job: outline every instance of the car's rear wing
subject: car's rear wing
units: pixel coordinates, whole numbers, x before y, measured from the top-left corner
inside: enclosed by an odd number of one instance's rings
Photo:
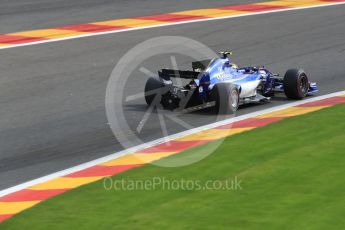
[[[200,73],[201,72],[189,71],[174,70],[170,69],[161,69],[163,70],[159,71],[158,72],[159,77],[165,80],[171,80],[171,78],[175,78],[190,79],[197,79]]]

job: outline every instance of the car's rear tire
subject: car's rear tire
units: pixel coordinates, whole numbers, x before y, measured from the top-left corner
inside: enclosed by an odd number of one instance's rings
[[[147,81],[145,87],[145,100],[147,104],[147,105],[151,105],[153,101],[154,101],[157,96],[160,96],[161,92],[161,90],[164,86],[164,84],[160,81],[155,78],[150,77]]]
[[[212,92],[213,94],[213,98],[215,102],[215,112],[218,114],[226,115],[227,114],[232,114],[236,112],[238,108],[239,104],[239,99],[240,95],[238,87],[228,83],[220,83],[215,85]]]
[[[307,76],[303,69],[291,69],[286,72],[286,73],[284,77],[284,90],[285,94],[288,98],[293,99],[299,100],[305,98],[308,92],[309,88],[309,81]]]

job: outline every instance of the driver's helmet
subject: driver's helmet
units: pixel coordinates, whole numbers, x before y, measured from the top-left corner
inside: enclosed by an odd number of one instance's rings
[[[234,63],[230,63],[230,66],[235,69],[238,69],[238,66]]]

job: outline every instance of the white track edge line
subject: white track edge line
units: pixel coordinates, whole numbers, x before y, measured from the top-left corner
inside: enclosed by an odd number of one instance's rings
[[[143,149],[148,148],[161,143],[165,142],[166,138],[169,138],[170,140],[185,136],[186,135],[192,134],[223,125],[228,124],[246,119],[251,118],[269,113],[278,111],[292,107],[304,104],[338,96],[345,94],[345,90],[329,94],[311,98],[278,106],[247,114],[217,122],[182,132],[162,138],[149,142],[127,149],[88,162],[45,176],[17,185],[0,191],[0,197],[16,192],[35,185],[63,176],[82,170],[86,169],[91,167],[120,157]]]
[[[8,49],[12,48],[28,46],[36,45],[40,44],[51,43],[61,41],[71,40],[81,38],[96,36],[126,32],[153,28],[162,27],[185,24],[201,22],[210,21],[220,20],[250,16],[260,15],[280,12],[293,11],[316,8],[326,7],[330,6],[343,5],[345,4],[345,2],[337,2],[335,3],[327,3],[318,5],[299,7],[283,9],[267,11],[252,13],[254,12],[244,14],[228,16],[213,18],[198,19],[194,20],[186,21],[171,23],[154,25],[150,26],[129,28],[127,29],[111,31],[95,33],[91,33],[83,35],[74,36],[63,38],[46,40],[34,42],[25,43],[16,45],[12,45],[0,47],[0,50]],[[88,22],[92,24],[96,22]],[[55,29],[53,28],[47,28],[50,29]],[[34,29],[30,31],[35,31]]]

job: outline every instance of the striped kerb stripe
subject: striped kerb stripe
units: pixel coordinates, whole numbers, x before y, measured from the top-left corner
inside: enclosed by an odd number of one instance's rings
[[[185,22],[202,19],[218,18],[263,12],[272,12],[287,9],[298,9],[298,8],[340,3],[345,2],[345,0],[283,0],[279,1],[270,1],[251,4],[233,5],[214,8],[190,10],[186,11],[155,15],[137,17],[131,18],[111,20],[72,25],[63,26],[52,28],[28,31],[6,34],[0,35],[0,48],[14,46],[22,44],[30,44],[36,42],[53,40],[54,39],[72,38],[82,35],[88,35],[113,31],[123,31],[129,29],[160,25],[167,25],[178,22]]]
[[[153,146],[128,155],[123,156],[77,172],[42,183],[2,197],[0,197],[0,222],[12,217],[12,216],[45,200],[74,188],[96,181],[108,176],[112,176],[157,160],[179,153],[183,151],[203,144],[250,130],[277,122],[286,118],[300,115],[316,111],[339,104],[345,103],[345,95],[343,95],[304,104],[273,112],[224,125],[189,135],[164,143]]]

